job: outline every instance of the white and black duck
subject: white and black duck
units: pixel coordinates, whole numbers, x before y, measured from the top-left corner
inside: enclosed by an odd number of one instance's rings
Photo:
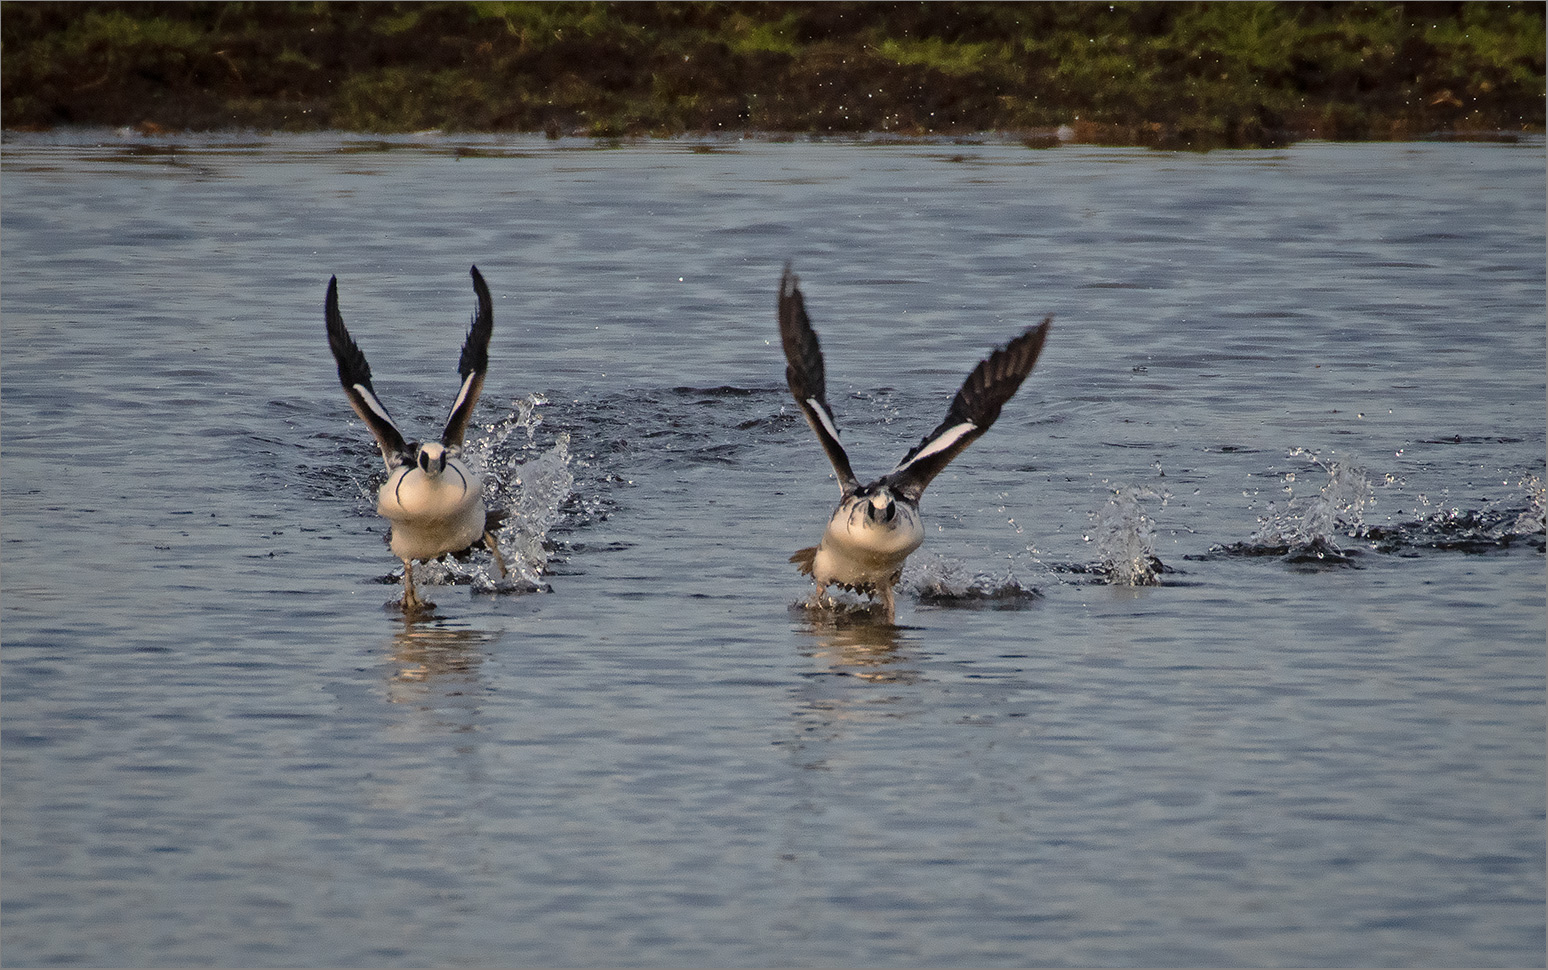
[[[507,571],[492,531],[498,517],[487,513],[482,496],[482,480],[461,459],[462,443],[488,369],[488,347],[492,333],[492,303],[488,287],[475,265],[470,271],[478,303],[457,366],[462,381],[439,441],[415,442],[407,440],[374,390],[368,361],[347,331],[338,307],[337,277],[330,279],[325,306],[327,333],[341,383],[352,406],[378,442],[390,476],[378,494],[378,512],[391,523],[388,546],[404,564],[403,609],[407,614],[431,607],[415,593],[413,561],[429,561],[448,553],[462,553],[482,542],[493,555],[502,577]]]
[[[921,545],[925,536],[918,503],[931,479],[991,426],[1034,367],[1051,326],[1051,316],[993,352],[972,370],[951,404],[944,420],[901,460],[891,472],[863,486],[853,473],[825,392],[825,365],[818,338],[809,321],[798,279],[787,264],[781,283],[778,302],[778,322],[787,363],[786,377],[790,389],[836,472],[842,495],[818,545],[799,550],[789,559],[816,582],[812,603],[818,605],[830,584],[877,597],[888,622],[895,620],[894,590],[906,558]]]

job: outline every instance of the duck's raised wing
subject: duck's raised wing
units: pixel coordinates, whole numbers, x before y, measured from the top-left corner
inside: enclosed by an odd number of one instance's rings
[[[882,480],[916,502],[929,482],[972,442],[986,432],[999,415],[1002,407],[1015,393],[1035,365],[1051,325],[1051,317],[992,353],[974,368],[955,397],[943,422],[905,456],[896,469]]]
[[[489,291],[477,267],[473,266],[470,270],[477,301],[477,305],[459,360],[458,371],[462,381],[441,438],[442,444],[449,448],[460,448],[473,411],[479,397],[488,365],[488,347],[492,333],[492,303]]]
[[[353,408],[377,440],[388,468],[392,469],[413,460],[408,443],[372,387],[370,367],[364,355],[347,331],[338,307],[336,275],[330,279],[325,304],[325,316],[330,348],[336,362],[340,381]]]
[[[837,475],[842,492],[847,497],[859,486],[839,437],[839,432],[825,396],[825,365],[817,335],[811,326],[797,279],[788,263],[782,277],[778,302],[778,321],[787,365],[786,374],[788,386],[826,453]]]

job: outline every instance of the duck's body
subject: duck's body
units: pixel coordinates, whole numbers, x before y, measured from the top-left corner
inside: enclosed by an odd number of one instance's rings
[[[817,585],[811,602],[818,605],[829,585],[876,596],[889,623],[895,619],[894,589],[906,560],[924,541],[919,503],[926,485],[958,454],[992,425],[1001,409],[1033,369],[1052,321],[1047,318],[975,366],[954,400],[944,421],[909,452],[892,472],[863,486],[853,473],[825,394],[825,366],[818,339],[810,324],[796,278],[787,265],[781,284],[778,312],[782,341],[787,359],[787,383],[835,469],[842,495],[818,545],[797,551],[790,559]]]
[[[378,493],[378,512],[391,523],[388,545],[405,564],[403,609],[408,613],[430,606],[417,596],[413,578],[413,561],[430,561],[444,554],[463,552],[482,542],[491,551],[502,576],[507,572],[492,531],[494,524],[482,501],[482,481],[459,457],[465,431],[480,392],[488,362],[488,345],[492,332],[492,301],[484,281],[475,266],[471,272],[479,303],[458,364],[462,383],[439,442],[407,442],[373,389],[369,365],[345,327],[338,309],[336,278],[330,281],[326,303],[327,329],[340,380],[353,407],[379,443],[390,476]]]
[[[843,499],[830,518],[819,545],[797,551],[791,558],[803,573],[812,576],[816,586],[814,597],[820,599],[829,585],[877,596],[889,618],[893,615],[893,588],[899,580],[904,562],[923,543],[924,531],[917,505],[879,492],[867,495],[853,494]]]
[[[429,475],[417,465],[401,466],[393,471],[379,493],[378,512],[393,524],[388,547],[402,560],[429,560],[445,553],[466,550],[482,540],[488,515],[481,497],[482,480],[459,459],[449,457],[439,474]]]

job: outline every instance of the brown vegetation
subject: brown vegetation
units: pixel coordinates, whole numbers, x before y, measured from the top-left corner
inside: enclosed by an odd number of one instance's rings
[[[539,131],[607,135],[720,131],[936,134],[994,130],[1035,133],[1067,124],[1080,139],[1150,144],[1261,144],[1300,137],[1410,137],[1426,133],[1541,130],[1544,123],[1544,6],[1536,3],[422,3],[13,3],[0,4],[0,110],[6,128],[83,124],[179,129]]]

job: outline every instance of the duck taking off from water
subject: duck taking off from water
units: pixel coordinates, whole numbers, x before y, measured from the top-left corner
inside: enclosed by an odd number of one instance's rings
[[[803,574],[811,575],[817,585],[810,605],[818,605],[829,584],[878,597],[887,622],[895,621],[894,585],[898,582],[905,559],[923,543],[924,533],[919,512],[920,497],[931,480],[971,443],[987,431],[1035,365],[1051,325],[1051,317],[994,351],[974,368],[952,402],[944,420],[884,476],[864,486],[855,478],[825,395],[825,366],[818,338],[809,321],[798,280],[787,263],[782,279],[778,302],[778,319],[786,360],[788,386],[830,460],[841,488],[841,498],[818,545],[800,550],[790,557]]]
[[[430,561],[444,554],[464,552],[481,542],[490,550],[503,577],[507,571],[493,533],[499,516],[487,514],[482,497],[482,481],[460,459],[464,436],[484,381],[492,332],[492,300],[484,280],[475,265],[470,271],[478,303],[457,365],[462,381],[439,442],[408,442],[374,391],[367,359],[348,333],[339,310],[336,277],[330,278],[325,307],[327,333],[341,383],[352,406],[378,442],[390,476],[378,493],[378,513],[390,521],[389,549],[404,562],[404,613],[412,613],[434,606],[418,598],[413,579],[413,561]]]

